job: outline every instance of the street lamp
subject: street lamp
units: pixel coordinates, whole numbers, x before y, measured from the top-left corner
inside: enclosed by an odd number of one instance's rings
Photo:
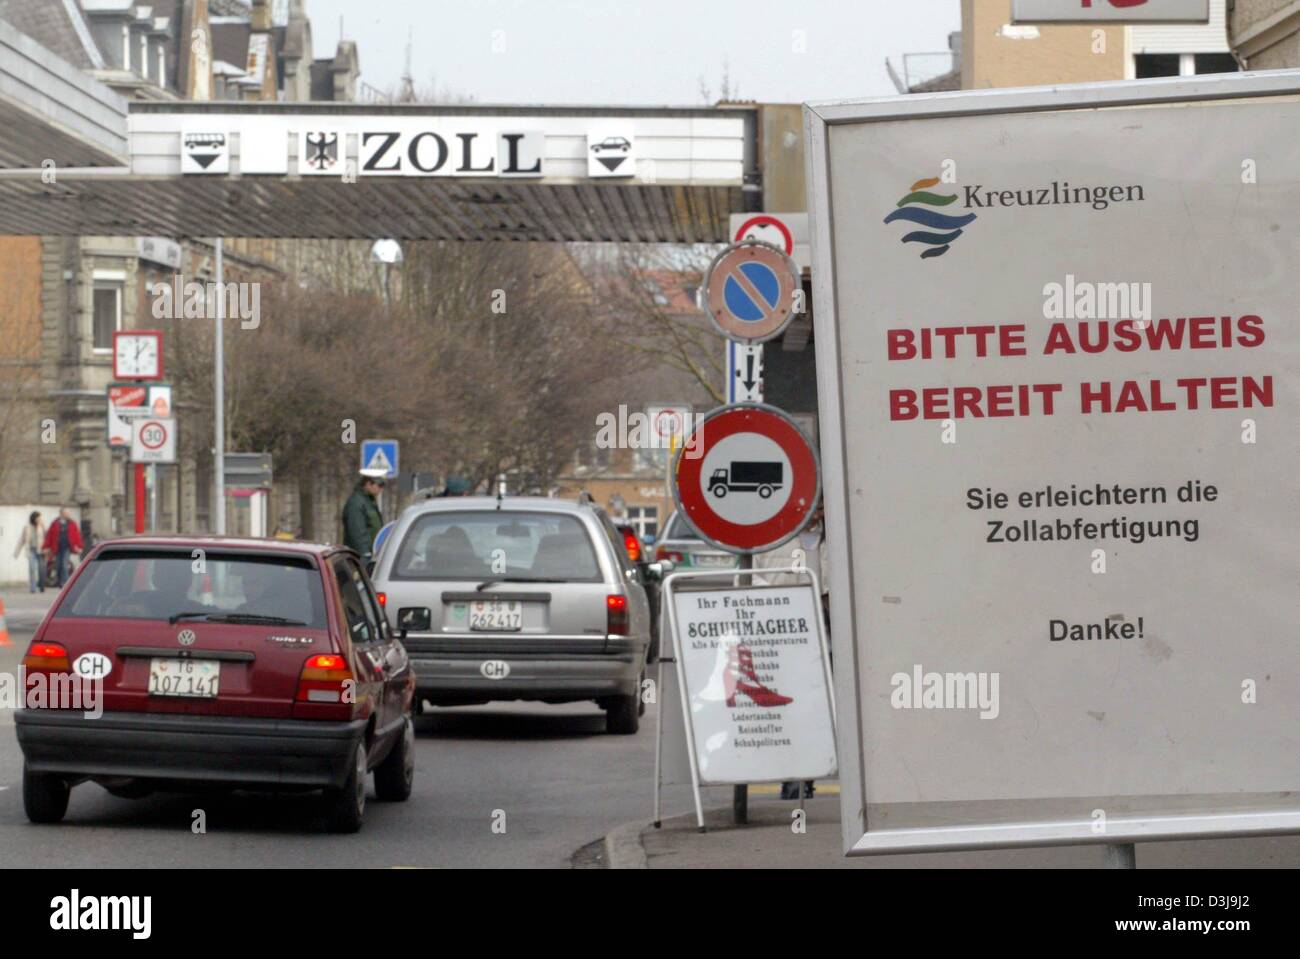
[[[386,306],[391,306],[390,273],[393,264],[400,264],[403,260],[403,254],[400,243],[396,240],[391,238],[385,238],[374,241],[371,251],[371,262],[384,265],[384,293]]]

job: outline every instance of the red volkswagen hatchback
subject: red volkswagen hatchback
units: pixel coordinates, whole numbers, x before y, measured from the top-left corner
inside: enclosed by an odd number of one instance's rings
[[[139,797],[157,789],[223,786],[250,789],[324,789],[327,826],[350,833],[362,826],[368,774],[373,771],[378,799],[402,801],[410,796],[414,769],[414,733],[410,712],[415,680],[402,643],[393,634],[356,555],[348,549],[303,543],[228,538],[144,537],[104,542],[91,551],[39,627],[25,656],[27,703],[14,717],[24,761],[23,795],[27,816],[36,823],[62,820],[72,786],[91,779],[120,797]]]

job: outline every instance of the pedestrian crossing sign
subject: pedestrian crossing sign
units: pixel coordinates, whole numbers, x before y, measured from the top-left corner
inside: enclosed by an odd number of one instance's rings
[[[384,478],[394,478],[398,475],[399,457],[399,444],[397,440],[372,439],[363,441],[361,449],[361,470],[377,476],[382,469]]]

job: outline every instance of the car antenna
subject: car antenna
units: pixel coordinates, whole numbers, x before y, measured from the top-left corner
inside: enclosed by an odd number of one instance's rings
[[[496,499],[496,508],[498,511],[502,508],[503,494],[502,486],[498,484]]]

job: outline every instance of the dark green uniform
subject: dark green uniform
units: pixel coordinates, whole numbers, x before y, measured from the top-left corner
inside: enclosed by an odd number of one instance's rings
[[[374,496],[364,490],[362,483],[358,483],[346,502],[343,510],[344,544],[358,552],[364,561],[368,561],[372,558],[373,544],[377,535],[383,524],[382,516]]]

